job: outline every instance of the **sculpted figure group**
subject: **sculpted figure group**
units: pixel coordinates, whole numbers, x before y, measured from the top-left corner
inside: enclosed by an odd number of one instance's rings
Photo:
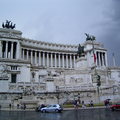
[[[3,22],[2,25],[3,28],[12,29],[16,28],[15,27],[15,23],[14,25],[11,21],[6,20],[6,23]]]
[[[86,32],[85,34],[87,38],[86,37],[86,41],[91,40],[92,41],[96,39],[95,36],[87,34]]]

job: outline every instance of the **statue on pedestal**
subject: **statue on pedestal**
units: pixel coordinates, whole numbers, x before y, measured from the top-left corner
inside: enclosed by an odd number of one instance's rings
[[[86,32],[85,34],[87,38],[86,39],[87,42],[88,40],[92,41],[96,40],[95,36],[87,34]]]
[[[84,50],[84,46],[82,46],[79,44],[77,53],[80,57],[83,56]]]
[[[12,29],[14,29],[16,24],[12,25],[14,24],[10,21],[6,20],[6,23],[3,22],[2,25],[3,28]]]

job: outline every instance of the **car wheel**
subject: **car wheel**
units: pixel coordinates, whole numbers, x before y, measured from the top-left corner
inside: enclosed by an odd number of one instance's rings
[[[59,110],[59,114],[60,113],[63,111]]]
[[[46,110],[44,110],[41,112],[46,113]]]
[[[55,112],[59,112],[58,108],[57,110],[56,108]]]

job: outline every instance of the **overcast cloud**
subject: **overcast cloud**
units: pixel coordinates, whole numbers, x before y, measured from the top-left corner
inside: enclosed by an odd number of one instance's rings
[[[97,41],[102,42],[107,49],[108,49],[109,61],[111,61],[110,64],[112,64],[112,55],[113,51],[115,53],[116,61],[117,65],[120,65],[120,49],[119,45],[120,41],[120,33],[119,35],[120,27],[120,0],[0,0],[0,23],[5,22],[6,19],[10,20],[14,23],[16,23],[16,29],[22,31],[23,33],[23,37],[24,37],[36,40],[66,44],[77,44],[82,43],[84,42],[86,37],[83,33],[88,33],[93,35],[96,36]]]

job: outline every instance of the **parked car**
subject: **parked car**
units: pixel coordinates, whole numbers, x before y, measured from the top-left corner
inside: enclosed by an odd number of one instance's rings
[[[62,112],[63,108],[58,104],[54,104],[50,105],[46,106],[48,107],[44,107],[40,109],[38,109],[42,112]]]
[[[110,106],[112,107],[110,107],[112,111],[116,110],[120,110],[120,102],[118,102],[112,105]]]

